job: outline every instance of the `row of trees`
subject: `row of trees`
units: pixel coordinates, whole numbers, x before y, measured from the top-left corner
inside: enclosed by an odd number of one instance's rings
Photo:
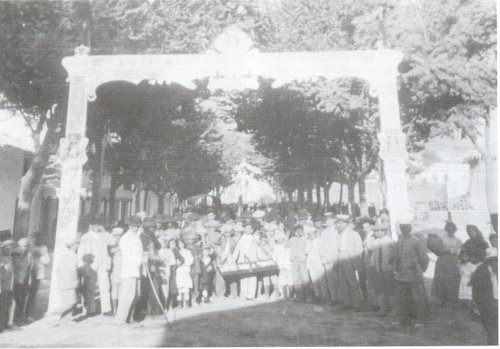
[[[117,0],[109,0],[64,2],[1,2],[0,7],[0,47],[0,90],[3,105],[23,117],[32,130],[36,154],[32,166],[22,180],[17,217],[22,221],[29,210],[32,194],[41,181],[64,128],[65,104],[68,89],[60,59],[73,53],[73,48],[83,43],[91,47],[91,54],[148,53],[196,53],[206,51],[217,35],[230,26],[237,25],[251,36],[261,51],[334,50],[373,49],[380,46],[402,50],[406,54],[400,68],[401,76],[399,90],[402,121],[409,140],[408,148],[414,152],[424,149],[426,140],[433,136],[448,136],[451,129],[457,129],[478,148],[489,166],[494,163],[487,143],[479,144],[485,134],[488,139],[491,112],[496,106],[496,10],[494,1],[470,0],[418,0],[414,1],[384,0],[368,1],[328,0],[313,2],[306,0],[277,1],[219,0],[208,3],[204,0]],[[107,167],[118,178],[133,178],[137,186],[162,194],[173,190],[188,196],[191,185],[178,185],[186,176],[176,179],[162,176],[153,164],[166,163],[162,168],[171,175],[177,154],[197,146],[193,162],[199,164],[206,159],[217,160],[218,166],[209,171],[222,175],[223,179],[210,180],[208,185],[219,186],[227,181],[235,155],[256,159],[258,163],[269,163],[261,155],[269,156],[285,190],[300,188],[307,191],[314,185],[326,188],[335,180],[349,185],[358,182],[361,192],[364,174],[376,165],[377,147],[372,137],[376,128],[376,104],[367,95],[366,86],[354,80],[331,82],[321,80],[294,82],[282,89],[272,89],[265,81],[259,90],[230,98],[230,104],[236,100],[242,107],[232,108],[240,130],[252,132],[259,157],[233,152],[224,161],[219,152],[230,148],[231,141],[221,135],[219,125],[230,124],[235,135],[234,122],[221,122],[202,106],[215,99],[229,100],[222,96],[203,97],[206,103],[191,102],[203,95],[202,91],[186,91],[171,85],[147,92],[146,86],[132,87],[128,98],[154,98],[155,94],[168,95],[171,105],[135,103],[127,113],[130,123],[119,119],[126,114],[118,113],[108,119],[99,116],[113,115],[112,107],[96,104],[90,110],[89,135],[92,146],[89,150],[90,166],[98,172]],[[277,122],[280,117],[295,122],[283,126],[276,138],[257,124]],[[175,96],[179,92],[188,94],[190,119],[175,108],[181,106]],[[202,140],[187,147],[174,138],[181,133],[183,137],[196,136]],[[165,132],[174,139],[168,144],[161,136],[143,137],[150,129]],[[270,103],[276,96],[288,102],[281,117],[278,104]],[[239,135],[235,144],[252,144],[250,138]],[[258,120],[260,113],[270,113],[270,120]],[[131,115],[151,115],[145,120],[137,121]],[[303,147],[298,137],[288,136],[293,133],[304,136]],[[171,149],[163,153],[149,151],[152,149]],[[152,169],[140,174],[138,167]],[[119,128],[131,124],[132,131]],[[127,183],[131,180],[119,179],[116,183]],[[178,129],[185,119],[188,126]],[[130,155],[130,164],[123,158]]]
[[[259,89],[254,91],[245,91],[239,95],[236,105],[235,116],[240,130],[252,134],[258,150],[263,154],[273,160],[273,165],[267,171],[277,179],[292,201],[293,193],[297,191],[299,203],[311,202],[313,189],[316,189],[316,201],[319,207],[323,205],[321,191],[328,194],[332,184],[336,182],[347,185],[349,202],[354,204],[354,190],[357,183],[362,208],[367,210],[364,179],[378,163],[377,118],[376,105],[368,93],[368,86],[362,81],[354,79],[342,79],[331,81],[318,78],[305,81],[293,81],[279,88],[272,88],[270,80],[261,80]],[[322,97],[319,93],[329,90],[328,99]],[[324,195],[325,205],[330,205],[329,195]]]

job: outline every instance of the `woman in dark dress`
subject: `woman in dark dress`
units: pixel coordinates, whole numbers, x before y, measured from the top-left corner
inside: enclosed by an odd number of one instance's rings
[[[436,264],[432,287],[432,295],[437,298],[442,302],[441,305],[445,306],[447,302],[450,303],[457,303],[460,283],[460,276],[459,258],[458,258],[462,245],[461,240],[455,236],[457,229],[456,225],[451,222],[447,222],[444,228],[447,234],[442,240],[441,248],[436,253],[438,257]]]
[[[475,225],[467,225],[466,230],[470,238],[464,243],[460,253],[460,260],[461,264],[460,268],[461,274],[461,278],[459,296],[460,300],[470,305],[472,301],[472,290],[469,283],[472,275],[480,263],[484,261],[486,257],[486,252],[489,246],[487,242],[485,241],[481,232]]]
[[[168,284],[169,291],[168,292],[168,296],[166,302],[166,308],[169,309],[171,307],[175,308],[177,305],[177,299],[178,291],[176,281],[176,270],[178,266],[183,263],[183,259],[179,252],[179,247],[176,239],[171,239],[168,244],[168,249],[173,257],[169,263],[170,268],[170,272]]]
[[[202,250],[202,255],[200,263],[201,274],[200,275],[200,289],[202,293],[202,302],[209,303],[210,297],[212,296],[214,289],[214,284],[216,273],[214,260],[210,254],[210,248],[206,245]]]

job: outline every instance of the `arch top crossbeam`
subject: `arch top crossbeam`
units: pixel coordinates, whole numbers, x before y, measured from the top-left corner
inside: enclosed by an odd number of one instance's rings
[[[189,88],[195,88],[194,80],[209,78],[209,90],[222,89],[254,89],[258,87],[258,77],[273,78],[275,88],[291,80],[320,76],[330,79],[345,77],[359,78],[365,80],[376,89],[378,82],[388,78],[394,79],[398,73],[397,67],[402,58],[402,52],[393,50],[335,51],[319,52],[281,52],[263,53],[254,51],[222,53],[209,52],[202,54],[140,55],[117,55],[89,56],[83,48],[78,48],[74,56],[63,58],[63,64],[68,73],[69,81],[73,77],[84,77],[87,97],[92,100],[99,85],[111,81],[121,80],[137,83],[145,79],[179,83]]]

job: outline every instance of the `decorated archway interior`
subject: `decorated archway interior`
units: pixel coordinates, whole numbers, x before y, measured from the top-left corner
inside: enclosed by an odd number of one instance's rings
[[[56,252],[54,258],[54,266],[58,264],[59,256],[58,249],[65,240],[74,238],[77,232],[79,214],[82,168],[86,160],[86,137],[87,102],[95,100],[97,87],[104,83],[118,80],[138,83],[145,79],[178,83],[188,88],[196,87],[195,81],[209,78],[208,88],[213,91],[218,89],[231,90],[257,89],[259,77],[272,78],[274,87],[280,86],[291,80],[320,76],[331,80],[343,77],[351,77],[363,79],[369,83],[371,94],[378,96],[381,130],[379,134],[380,155],[384,162],[384,169],[387,187],[386,202],[392,218],[412,218],[407,189],[405,136],[401,129],[397,87],[398,65],[402,58],[402,52],[382,49],[376,50],[316,52],[286,52],[264,53],[252,48],[252,42],[244,33],[237,30],[228,30],[215,41],[212,49],[203,54],[90,56],[88,48],[84,46],[76,47],[74,56],[64,58],[62,63],[68,73],[69,93],[65,135],[60,144],[60,161],[62,165],[61,184],[58,194],[60,202],[56,232]],[[53,272],[49,311],[57,309],[58,303],[57,290],[52,286],[57,284],[57,275]],[[395,232],[395,219],[391,219],[391,231]]]

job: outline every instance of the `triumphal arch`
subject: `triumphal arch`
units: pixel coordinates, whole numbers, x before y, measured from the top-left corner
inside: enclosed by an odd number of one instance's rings
[[[120,80],[136,83],[146,79],[178,83],[189,88],[195,88],[194,80],[209,78],[208,89],[258,89],[258,77],[274,79],[273,88],[292,80],[316,77],[331,79],[347,77],[363,79],[369,84],[371,93],[378,97],[381,130],[379,134],[380,156],[383,160],[387,187],[386,203],[392,218],[392,232],[395,232],[395,219],[408,218],[411,212],[407,188],[405,135],[402,131],[399,109],[397,80],[398,72],[397,67],[402,58],[402,52],[386,49],[355,51],[307,52],[279,52],[267,53],[252,49],[252,42],[245,34],[236,30],[230,30],[219,37],[214,43],[214,49],[202,54],[138,55],[91,56],[87,47],[76,47],[74,56],[64,58],[62,63],[68,73],[69,95],[65,135],[60,144],[60,161],[62,165],[61,185],[58,192],[59,202],[56,241],[49,307],[49,312],[57,310],[60,303],[57,288],[57,268],[59,261],[59,249],[63,241],[76,237],[79,215],[82,169],[86,159],[86,133],[87,103],[95,100],[97,87],[103,83]]]

